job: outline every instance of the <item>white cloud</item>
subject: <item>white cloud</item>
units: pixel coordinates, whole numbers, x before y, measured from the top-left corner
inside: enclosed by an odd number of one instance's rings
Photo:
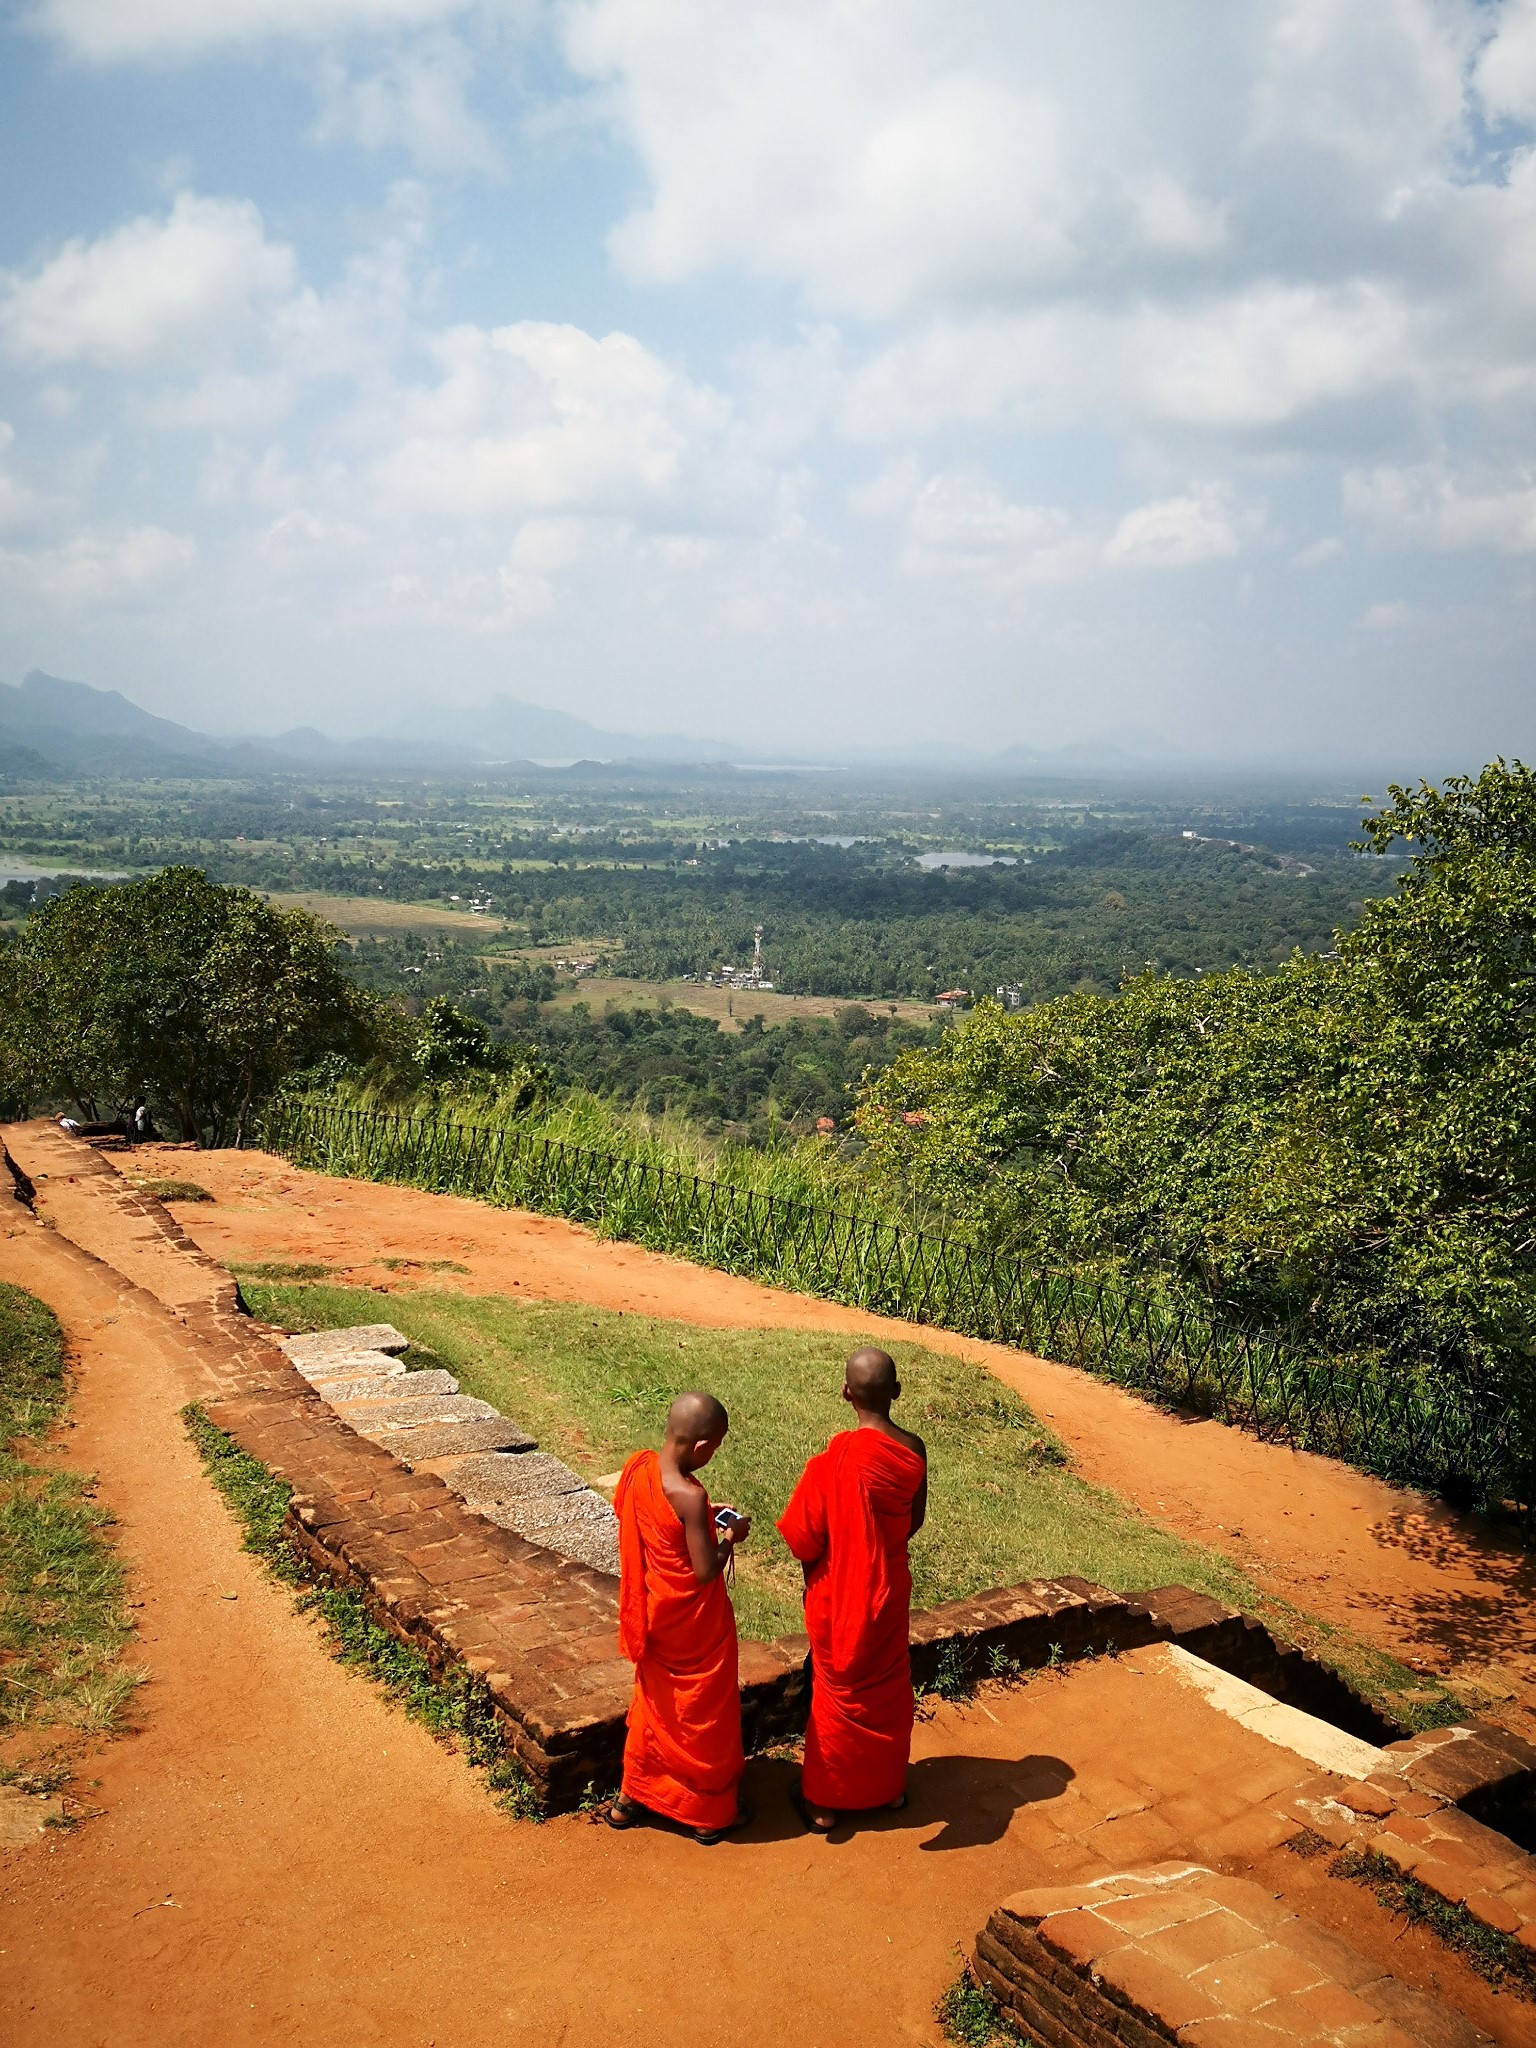
[[[1474,549],[1511,556],[1536,552],[1536,473],[1528,469],[1515,478],[1456,474],[1441,463],[1407,467],[1382,467],[1370,472],[1353,472],[1345,478],[1344,509],[1378,544],[1448,552]]]
[[[852,509],[863,517],[898,521],[901,535],[899,566],[906,576],[966,581],[1002,599],[1115,571],[1184,569],[1233,557],[1260,522],[1255,514],[1239,512],[1229,494],[1219,486],[1195,486],[1185,495],[1132,508],[1108,531],[1057,506],[1016,502],[992,479],[974,468],[923,475],[911,458],[893,464],[849,495]]]
[[[1498,12],[1497,28],[1480,53],[1474,72],[1476,86],[1489,112],[1497,118],[1525,121],[1536,115],[1536,0],[1505,0]]]
[[[0,280],[0,346],[22,361],[43,365],[88,361],[115,368],[157,366],[208,350],[250,323],[260,305],[293,289],[294,259],[290,249],[267,241],[258,209],[248,201],[210,199],[182,192],[165,219],[142,216],[91,241],[76,237],[30,274],[6,272]]]
[[[1122,518],[1105,547],[1105,559],[1111,566],[1165,570],[1188,568],[1233,557],[1242,550],[1238,519],[1224,490],[1215,486],[1198,487],[1187,494],[1137,507]]]
[[[1386,633],[1402,631],[1419,624],[1422,616],[1418,609],[1402,601],[1386,601],[1370,605],[1355,622],[1361,630]]]
[[[10,453],[15,441],[15,432],[10,423],[0,420],[0,531],[19,524],[30,515],[33,502],[31,492],[10,471]]]
[[[432,347],[443,375],[431,386],[392,392],[382,407],[364,411],[349,430],[360,446],[379,449],[366,462],[374,501],[413,517],[426,513],[455,522],[535,512],[571,511],[688,521],[709,510],[717,517],[742,509],[743,476],[728,447],[731,413],[725,399],[667,366],[630,335],[615,332],[599,339],[573,326],[528,321],[489,331],[465,325],[440,336]]]
[[[1348,550],[1341,538],[1335,535],[1326,535],[1296,552],[1291,559],[1291,567],[1307,570],[1329,566],[1345,558]]]
[[[81,532],[55,544],[26,549],[0,549],[0,580],[17,594],[87,607],[147,594],[188,573],[198,554],[193,539],[149,525],[123,530]]]
[[[353,143],[372,152],[396,146],[403,148],[423,171],[497,171],[501,159],[493,139],[468,105],[467,90],[475,69],[470,52],[459,39],[445,35],[391,53],[384,62],[369,70],[356,72],[338,57],[331,57],[320,68],[321,102],[315,133],[318,142]]]
[[[222,46],[283,38],[313,43],[353,32],[411,28],[466,10],[470,0],[37,0],[30,17],[32,24],[61,43],[72,54],[88,60],[108,62],[149,57],[192,57]]]
[[[813,0],[724,8],[707,0],[577,0],[566,12],[566,52],[577,69],[599,84],[612,119],[643,160],[652,193],[617,229],[611,243],[622,268],[638,278],[671,282],[720,264],[795,283],[825,308],[878,318],[938,297],[1027,290],[1080,275],[1084,265],[1120,273],[1129,261],[1182,262],[1220,250],[1229,233],[1221,195],[1200,189],[1199,167],[1160,147],[1156,131],[1189,102],[1189,80],[1158,48],[1171,31],[1138,8],[1112,4],[1083,11],[1018,10],[987,0],[955,0],[943,11],[909,0],[831,10]],[[1249,31],[1206,18],[1203,59],[1217,67]]]

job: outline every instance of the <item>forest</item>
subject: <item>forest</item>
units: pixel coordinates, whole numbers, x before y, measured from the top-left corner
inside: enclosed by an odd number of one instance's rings
[[[134,880],[48,894],[0,936],[0,1092],[10,1113],[62,1102],[109,1118],[142,1098],[184,1138],[241,1143],[282,1091],[521,1125],[651,1155],[659,1116],[695,1171],[736,1175],[782,1159],[801,1193],[930,1227],[1035,1266],[1191,1290],[1228,1319],[1330,1358],[1413,1363],[1418,1400],[1443,1364],[1461,1379],[1497,1359],[1501,1401],[1536,1440],[1536,1027],[1536,775],[1500,761],[1475,776],[1390,792],[1363,820],[1361,852],[1299,855],[1152,824],[1081,822],[1014,866],[926,873],[905,847],[740,840],[664,862],[514,869],[523,912],[534,887],[600,892],[610,914],[684,905],[729,935],[737,904],[805,935],[807,971],[830,931],[888,931],[914,961],[941,941],[968,959],[1017,963],[1015,925],[1034,948],[1036,1001],[1014,1011],[984,997],[970,1013],[921,1025],[863,1003],[772,1027],[738,1013],[734,1032],[679,1005],[572,1005],[549,961],[436,930],[345,943],[319,919],[179,863]],[[1135,901],[1147,931],[1193,934],[1178,961],[1148,953],[1088,975]]]
[[[925,999],[957,985],[976,995],[1009,986],[1027,1003],[1082,988],[1107,993],[1147,966],[1181,976],[1279,963],[1295,948],[1324,951],[1392,881],[1398,862],[1350,850],[1361,810],[1339,795],[1098,790],[1082,796],[787,779],[781,784],[626,782],[614,776],[494,789],[419,784],[83,787],[0,797],[0,851],[37,865],[141,873],[166,864],[195,865],[215,880],[280,895],[483,908],[486,960],[565,944],[595,953],[607,973],[663,982],[699,976],[749,953],[755,926],[764,924],[770,976],[785,991],[845,1000]],[[495,978],[497,1004],[540,998],[538,977],[509,970]],[[399,993],[447,961],[400,960]],[[357,965],[369,985],[384,987],[391,962],[379,951]],[[994,865],[924,867],[958,855]],[[488,980],[460,975],[455,998]]]

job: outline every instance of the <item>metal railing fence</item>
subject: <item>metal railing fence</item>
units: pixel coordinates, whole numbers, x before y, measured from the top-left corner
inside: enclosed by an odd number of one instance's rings
[[[518,1131],[288,1098],[273,1104],[255,1141],[304,1167],[355,1178],[404,1184],[549,1213],[718,1269],[902,1319],[1012,1346],[1096,1374],[1140,1393],[1464,1502],[1530,1501],[1533,1454],[1509,1380],[1513,1363],[1458,1355],[1389,1362],[1319,1357],[1279,1339],[1246,1331],[1170,1288],[1107,1275],[1045,1269],[958,1239],[691,1174],[652,1162]]]

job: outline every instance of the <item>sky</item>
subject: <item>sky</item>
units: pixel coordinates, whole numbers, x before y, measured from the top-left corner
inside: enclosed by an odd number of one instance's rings
[[[0,680],[34,667],[123,691],[150,709],[214,731],[262,733],[308,723],[345,737],[511,695],[628,731],[712,734],[758,746],[1119,743],[1130,751],[1262,764],[1374,763],[1431,774],[1536,745],[1536,0],[311,0],[24,0],[0,13]]]

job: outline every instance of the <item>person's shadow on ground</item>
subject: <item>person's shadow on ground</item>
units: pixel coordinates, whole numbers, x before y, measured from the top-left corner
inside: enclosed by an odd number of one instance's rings
[[[1017,1760],[968,1755],[935,1756],[918,1760],[909,1770],[907,1806],[901,1811],[878,1810],[842,1819],[826,1838],[834,1844],[849,1840],[857,1832],[927,1829],[942,1821],[940,1833],[919,1845],[924,1853],[977,1847],[1002,1839],[1014,1815],[1024,1807],[1059,1797],[1076,1775],[1070,1765],[1056,1756],[1032,1754]],[[749,1768],[756,1822],[737,1839],[749,1842],[779,1840],[807,1832],[789,1799],[799,1777],[798,1766],[786,1758],[758,1759]]]

